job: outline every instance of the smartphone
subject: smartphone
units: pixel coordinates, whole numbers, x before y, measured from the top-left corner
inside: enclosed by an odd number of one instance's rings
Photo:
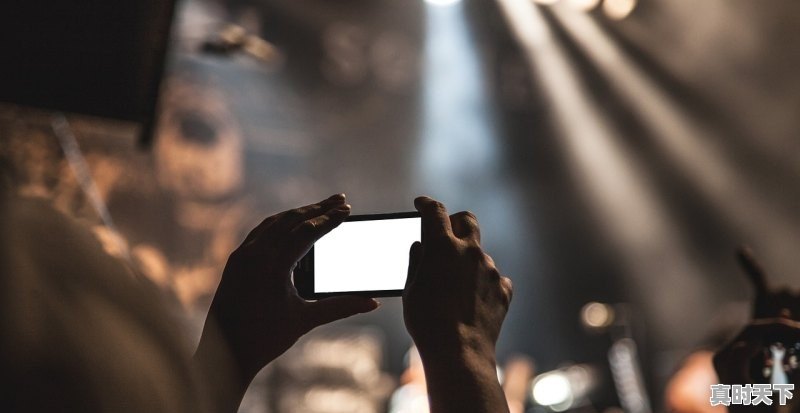
[[[785,384],[793,383],[796,377],[799,365],[798,360],[798,356],[800,356],[800,342],[796,341],[787,342],[786,340],[770,340],[768,344],[762,347],[751,365],[751,375],[756,383]]]
[[[308,299],[317,299],[338,295],[358,295],[372,297],[400,296],[405,286],[407,275],[410,246],[416,241],[421,241],[421,219],[418,212],[404,212],[402,213],[362,215],[351,216],[336,228],[316,242],[308,254],[299,261],[293,273],[294,283],[301,297]]]
[[[750,330],[750,337],[744,340],[749,342],[755,352],[752,356],[749,374],[753,383],[785,384],[796,383],[800,370],[800,330],[795,326],[786,324],[795,322],[789,320],[779,323],[769,320],[755,320],[740,336],[744,335]]]

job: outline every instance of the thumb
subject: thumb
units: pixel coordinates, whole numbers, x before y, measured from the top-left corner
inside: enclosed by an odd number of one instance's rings
[[[419,241],[412,243],[409,253],[409,264],[407,277],[406,281],[405,288],[407,288],[415,281],[422,255],[422,245]]]
[[[315,302],[308,302],[304,308],[304,321],[310,330],[319,326],[325,324],[357,314],[369,312],[379,307],[380,303],[375,299],[357,296],[340,296],[323,299]]]

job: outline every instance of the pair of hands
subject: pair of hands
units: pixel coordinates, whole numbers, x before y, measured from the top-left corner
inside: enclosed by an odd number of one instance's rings
[[[218,342],[223,342],[232,363],[237,387],[227,398],[232,406],[258,371],[289,348],[303,335],[318,326],[356,314],[372,311],[380,305],[376,300],[354,296],[334,297],[312,302],[300,298],[291,280],[293,268],[316,241],[344,221],[351,211],[341,193],[314,204],[280,213],[266,219],[251,232],[240,247],[231,254],[211,306],[196,357],[201,364],[220,350]],[[494,366],[494,347],[511,299],[511,284],[509,279],[500,275],[491,258],[480,248],[480,232],[476,218],[469,211],[448,216],[444,205],[426,196],[415,199],[415,205],[422,217],[422,242],[411,246],[408,280],[403,298],[405,323],[423,358],[438,359],[444,355],[470,353]]]

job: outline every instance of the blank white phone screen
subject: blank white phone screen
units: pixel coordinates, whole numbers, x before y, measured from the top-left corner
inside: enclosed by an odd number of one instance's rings
[[[410,246],[416,241],[420,241],[421,221],[419,217],[345,222],[315,243],[314,250],[314,289],[316,293],[357,291],[402,290],[406,282]]]

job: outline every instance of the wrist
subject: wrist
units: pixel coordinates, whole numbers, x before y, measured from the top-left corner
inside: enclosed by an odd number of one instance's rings
[[[478,372],[489,371],[492,375],[496,375],[496,360],[494,343],[480,335],[473,334],[463,329],[458,334],[448,337],[444,335],[438,339],[433,338],[422,343],[418,343],[418,350],[427,374],[436,374],[440,371],[451,374],[455,371],[468,372]]]
[[[453,371],[472,372],[490,371],[494,373],[496,370],[496,360],[494,355],[483,351],[479,351],[471,347],[465,346],[448,351],[424,352],[420,352],[420,356],[426,373],[435,374],[440,371],[443,371],[451,375]]]
[[[494,345],[472,342],[468,342],[453,346],[445,346],[421,351],[420,354],[425,374],[431,412],[507,412],[507,404],[497,376],[496,360],[494,353]]]
[[[246,367],[247,365],[234,352],[229,338],[222,333],[214,319],[210,316],[206,322],[205,326],[193,358],[194,362],[202,376],[205,386],[216,400],[216,404],[219,411],[236,411],[243,396],[254,376]]]
[[[440,331],[440,334],[430,335],[424,339],[414,341],[423,360],[428,359],[432,361],[439,360],[450,362],[463,362],[468,361],[475,363],[480,361],[495,362],[495,347],[494,342],[483,335],[475,332],[473,328],[466,326],[461,326],[456,330],[449,334]]]

